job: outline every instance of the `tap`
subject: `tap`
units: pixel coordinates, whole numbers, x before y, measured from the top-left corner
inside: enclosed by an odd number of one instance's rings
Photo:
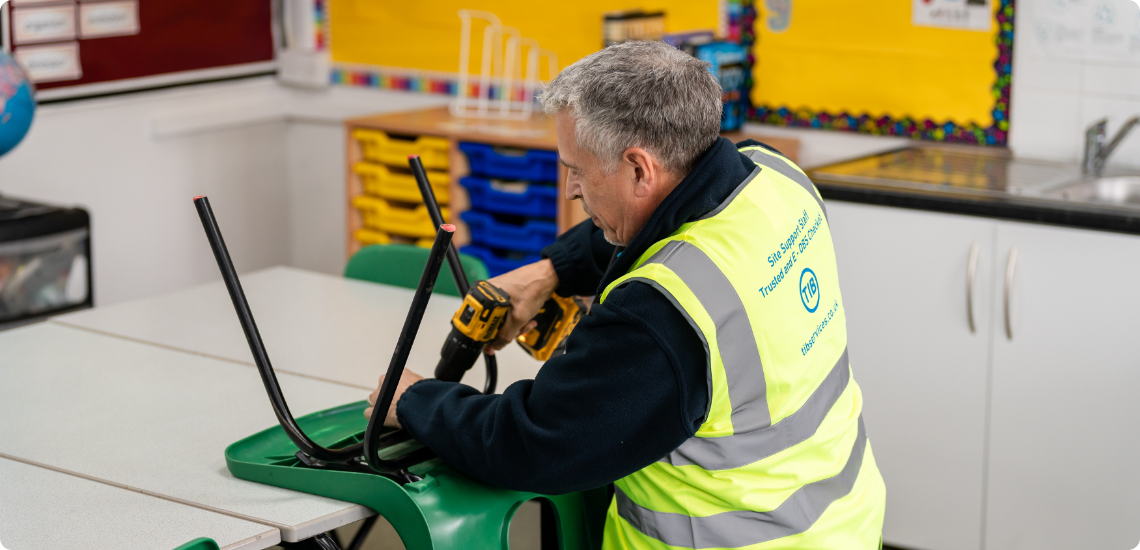
[[[1091,174],[1095,177],[1101,177],[1107,159],[1126,136],[1140,121],[1140,116],[1134,116],[1128,120],[1124,124],[1114,137],[1110,140],[1107,139],[1107,119],[1102,119],[1094,123],[1086,129],[1085,140],[1084,158],[1082,164],[1082,173]]]

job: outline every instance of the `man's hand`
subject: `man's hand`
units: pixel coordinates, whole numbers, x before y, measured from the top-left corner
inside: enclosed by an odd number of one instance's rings
[[[488,280],[491,284],[503,290],[510,296],[511,308],[496,338],[488,346],[494,349],[501,349],[536,326],[533,320],[547,300],[550,299],[558,285],[558,277],[549,258],[528,265]]]
[[[404,392],[413,384],[424,379],[424,378],[405,368],[398,384],[390,407],[387,413],[384,421],[384,425],[389,427],[398,428],[402,427],[399,423],[396,417],[396,406]],[[377,388],[368,396],[368,404],[375,405],[379,397],[380,389],[384,381],[385,375],[382,375],[379,380]],[[374,407],[367,407],[364,412],[365,418],[370,418]]]

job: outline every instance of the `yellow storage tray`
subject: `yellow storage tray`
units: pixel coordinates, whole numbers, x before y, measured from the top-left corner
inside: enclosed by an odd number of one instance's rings
[[[391,202],[385,199],[367,196],[358,196],[353,201],[353,205],[361,211],[364,228],[412,238],[434,238],[436,229],[431,220],[426,206],[422,204],[409,206]],[[441,212],[445,220],[449,219],[449,210],[441,207]]]
[[[360,229],[355,232],[354,236],[362,245],[385,244],[389,244],[393,242],[392,235],[386,232],[366,229]],[[430,249],[433,244],[434,238],[420,238],[415,240],[414,244],[417,246]]]
[[[354,172],[359,176],[363,189],[367,194],[391,200],[416,203],[422,202],[422,196],[414,177],[410,171],[398,171],[382,165],[365,162],[359,162],[354,165]],[[426,171],[428,179],[432,186],[437,201],[441,204],[447,204],[449,197],[449,180],[447,171]]]
[[[352,136],[359,142],[364,160],[372,162],[407,168],[407,159],[409,155],[419,155],[426,170],[448,170],[448,139],[430,136],[420,136],[411,140],[394,138],[382,131],[366,129],[355,129]]]

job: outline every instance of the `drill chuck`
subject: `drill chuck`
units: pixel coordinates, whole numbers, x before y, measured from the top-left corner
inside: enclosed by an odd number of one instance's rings
[[[485,281],[478,281],[473,285],[465,296],[462,305],[452,318],[452,329],[441,351],[441,358],[435,370],[435,378],[444,381],[459,382],[467,370],[471,368],[485,345],[494,339],[510,308],[510,297],[506,292]]]
[[[443,346],[440,360],[435,370],[435,378],[439,380],[456,382],[460,381],[466,372],[475,364],[485,344],[476,341],[461,332],[457,328],[453,328]]]

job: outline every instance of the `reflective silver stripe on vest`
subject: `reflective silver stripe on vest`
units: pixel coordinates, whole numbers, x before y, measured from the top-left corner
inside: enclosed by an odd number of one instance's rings
[[[765,168],[769,168],[781,174],[795,182],[805,189],[817,202],[825,217],[828,215],[822,199],[808,177],[801,171],[789,164],[790,161],[785,161],[775,156],[754,148],[749,150],[740,151],[747,156],[757,164]]]
[[[773,511],[765,512],[744,510],[727,512],[703,517],[693,517],[683,514],[654,511],[634,503],[621,489],[616,490],[615,498],[619,515],[643,534],[671,546],[697,549],[710,548],[737,548],[769,541],[805,532],[814,524],[831,504],[850,493],[860,472],[867,440],[861,415],[858,421],[858,434],[846,464],[837,475],[805,485],[796,491]]]
[[[760,429],[771,425],[771,418],[766,399],[766,384],[757,344],[745,307],[738,293],[716,264],[699,248],[687,242],[674,240],[668,243],[647,260],[646,264],[661,263],[677,275],[694,294],[715,324],[717,346],[725,369],[734,431],[746,432]]]
[[[791,415],[768,427],[755,431],[719,437],[691,437],[678,448],[660,461],[667,462],[675,466],[696,465],[707,471],[726,470],[741,467],[758,461],[805,441],[814,435],[828,413],[845,390],[850,379],[848,353],[846,348],[839,359],[824,379],[801,407]]]

